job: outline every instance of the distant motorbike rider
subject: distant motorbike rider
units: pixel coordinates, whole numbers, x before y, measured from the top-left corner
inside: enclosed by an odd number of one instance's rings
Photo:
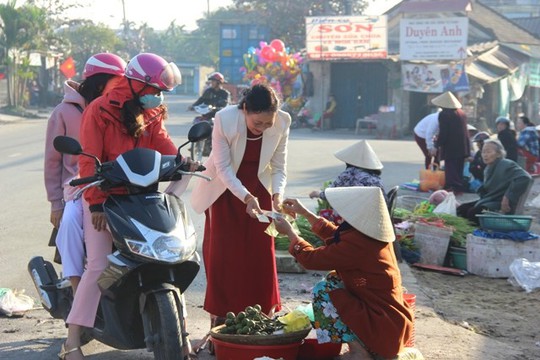
[[[216,112],[222,108],[228,105],[230,101],[230,92],[223,88],[223,84],[225,83],[225,78],[220,72],[214,72],[209,75],[208,80],[210,83],[210,85],[203,93],[193,104],[188,107],[188,110],[193,110],[195,106],[199,105],[204,104],[215,107],[215,110],[207,114],[205,117],[209,118],[213,118]]]

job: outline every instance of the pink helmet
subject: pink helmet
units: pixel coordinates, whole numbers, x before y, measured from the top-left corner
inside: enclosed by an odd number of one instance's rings
[[[161,90],[171,91],[178,85],[181,83],[181,73],[177,66],[171,62],[169,63],[161,57],[155,54],[149,53],[141,53],[132,58],[126,67],[125,76],[131,79],[137,80]]]
[[[123,76],[125,71],[126,63],[123,59],[118,56],[114,54],[108,53],[99,53],[90,57],[87,61],[84,67],[83,76],[83,80],[93,75],[98,74],[110,74],[118,76]]]

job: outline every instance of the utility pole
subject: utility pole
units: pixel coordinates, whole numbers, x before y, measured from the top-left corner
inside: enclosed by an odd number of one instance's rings
[[[126,13],[125,0],[121,0],[122,4],[123,16],[123,26],[124,38],[127,39],[128,35],[128,24],[126,16]]]
[[[210,0],[207,0],[207,20],[210,16]]]

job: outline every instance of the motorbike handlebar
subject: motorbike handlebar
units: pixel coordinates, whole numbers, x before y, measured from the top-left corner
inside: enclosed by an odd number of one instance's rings
[[[99,178],[97,175],[81,178],[75,179],[70,181],[69,184],[71,186],[77,186],[94,182],[99,180]]]

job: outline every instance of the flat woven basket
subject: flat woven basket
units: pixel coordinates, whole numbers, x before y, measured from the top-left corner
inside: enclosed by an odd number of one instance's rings
[[[529,231],[532,223],[533,218],[532,216],[518,215],[479,214],[478,214],[479,223],[480,227],[484,230],[499,231],[503,232],[518,231]]]
[[[283,345],[301,342],[308,334],[311,330],[311,326],[303,330],[283,334],[265,335],[249,335],[227,334],[222,334],[218,332],[226,325],[221,325],[211,329],[210,333],[211,337],[229,343],[251,345]]]

